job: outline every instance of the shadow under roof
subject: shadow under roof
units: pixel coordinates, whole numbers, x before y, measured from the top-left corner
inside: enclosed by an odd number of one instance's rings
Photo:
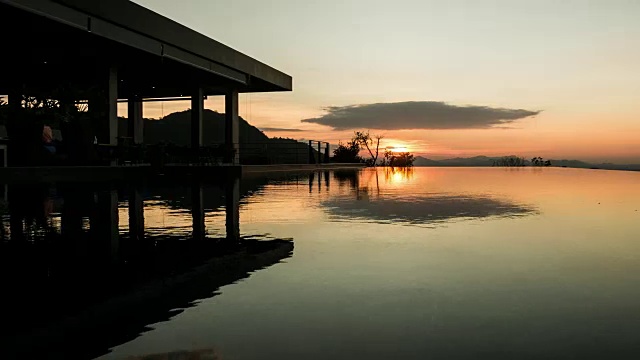
[[[128,0],[0,0],[0,29],[5,35],[7,56],[0,60],[2,66],[33,63],[47,64],[46,58],[51,58],[51,63],[66,64],[76,70],[102,62],[116,63],[120,69],[119,76],[123,81],[137,82],[136,86],[124,87],[121,96],[125,97],[134,94],[144,96],[179,96],[200,80],[208,95],[220,94],[230,87],[242,92],[292,91],[292,80],[290,76],[191,29]],[[43,44],[38,52],[38,41],[33,42],[27,49],[18,35],[26,37],[25,30],[31,36],[45,33],[44,41],[51,41],[54,36],[60,38],[57,45]],[[157,87],[148,85],[160,76]]]

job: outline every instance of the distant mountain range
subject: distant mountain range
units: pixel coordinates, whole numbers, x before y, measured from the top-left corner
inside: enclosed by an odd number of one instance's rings
[[[462,157],[439,160],[435,160],[420,156],[415,157],[414,166],[427,167],[480,167],[493,166],[494,162],[502,158],[503,157],[494,157],[480,156],[465,158],[460,158]],[[625,165],[606,163],[594,164],[576,160],[568,160],[564,159],[560,160],[556,160],[550,159],[552,166],[557,167],[579,168],[617,170],[625,170],[640,171],[640,164],[629,164]],[[527,164],[530,165],[530,161],[527,160]]]
[[[240,117],[240,151],[241,161],[246,164],[257,163],[307,163],[309,159],[309,148],[306,143],[291,139],[275,138],[270,138],[257,128],[251,125],[245,120]],[[161,119],[144,119],[144,135],[145,143],[152,144],[163,142],[184,146],[190,146],[190,110],[170,114]],[[474,167],[493,166],[494,162],[502,157],[496,157],[478,156],[465,158],[461,157],[441,160],[435,160],[420,156],[416,156],[414,166],[429,167]],[[225,114],[205,109],[203,116],[203,123],[204,141],[206,146],[224,144]],[[582,168],[591,168],[615,170],[629,170],[640,171],[640,164],[623,165],[607,163],[593,164],[577,160],[552,160],[552,166],[559,167]],[[127,127],[125,118],[120,118],[119,136],[125,136]],[[317,150],[312,150],[315,156],[317,156]]]

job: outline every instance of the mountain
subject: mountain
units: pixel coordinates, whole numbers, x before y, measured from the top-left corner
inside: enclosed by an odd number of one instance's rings
[[[416,156],[414,159],[414,166],[419,166],[424,167],[433,166],[437,167],[438,166],[442,166],[438,161],[429,159],[421,156]]]
[[[501,157],[495,157],[479,156],[467,158],[455,158],[439,160],[433,160],[421,156],[417,156],[414,162],[414,166],[433,167],[478,167],[493,166],[494,161],[503,158]],[[595,169],[618,170],[625,170],[640,171],[640,164],[628,164],[624,165],[620,164],[603,163],[599,164],[593,164],[578,160],[569,160],[565,159],[559,160],[555,160],[551,159],[552,166],[555,167],[580,168]],[[530,165],[530,161],[526,160],[527,165]]]
[[[239,122],[239,142],[241,163],[246,164],[309,163],[309,149],[308,145],[292,139],[276,138],[270,138],[261,131],[240,117]],[[151,145],[161,143],[169,143],[180,146],[190,146],[191,142],[191,111],[187,110],[170,114],[160,119],[144,119],[144,144]],[[203,113],[203,140],[204,146],[213,146],[225,144],[225,114],[206,109]],[[119,136],[125,136],[127,130],[127,118],[119,118]],[[317,150],[312,151],[317,157]]]
[[[170,143],[181,146],[190,146],[191,132],[191,111],[187,110],[170,114],[160,119],[144,119],[144,140],[146,144],[156,144],[161,142]],[[225,138],[225,115],[211,110],[205,110],[203,113],[203,141],[205,146],[224,144]],[[239,119],[240,143],[245,145],[249,144],[266,142],[270,139],[257,128],[249,124],[247,121],[240,117]],[[122,118],[119,128],[123,136],[126,131],[126,119]]]
[[[458,167],[472,167],[493,166],[494,161],[498,159],[498,157],[493,157],[479,156],[467,158],[455,158],[440,160],[434,160],[419,156],[417,156],[414,162],[414,166],[435,166]]]

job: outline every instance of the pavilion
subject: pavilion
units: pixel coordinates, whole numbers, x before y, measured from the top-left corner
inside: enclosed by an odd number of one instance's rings
[[[225,96],[225,135],[226,163],[238,165],[239,135],[238,104],[239,93],[292,91],[292,80],[290,76],[165,17],[127,0],[0,0],[0,31],[3,35],[0,56],[0,94],[7,94],[9,107],[20,107],[26,91],[48,92],[62,84],[71,84],[74,88],[93,89],[92,96],[83,98],[69,94],[67,101],[88,101],[88,112],[100,115],[93,118],[97,142],[114,146],[118,143],[117,103],[125,100],[128,104],[127,136],[136,144],[143,143],[143,124],[142,103],[146,101],[180,99],[191,100],[191,146],[198,150],[203,144],[203,109],[206,96]]]

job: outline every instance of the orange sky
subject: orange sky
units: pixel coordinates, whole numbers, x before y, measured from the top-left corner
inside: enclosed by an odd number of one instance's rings
[[[385,135],[384,146],[406,146],[415,153],[433,158],[482,155],[492,156],[515,155],[527,157],[564,158],[598,162],[640,163],[640,70],[640,24],[637,20],[640,3],[620,0],[596,2],[562,2],[547,0],[532,2],[507,2],[454,0],[449,2],[408,0],[397,2],[353,0],[330,0],[314,3],[285,0],[270,2],[241,2],[229,0],[186,0],[180,3],[168,0],[135,0],[142,4],[294,76],[294,93],[241,95],[241,115],[258,128],[291,128],[305,131],[269,131],[267,135],[334,142],[349,140],[353,130],[334,130],[330,127],[300,121],[323,116],[325,107],[407,102],[442,102],[453,105],[543,111],[536,116],[520,119],[508,125],[509,129],[371,130]],[[153,117],[188,108],[188,102],[146,103],[145,116]],[[223,112],[221,99],[209,99],[208,108]],[[385,120],[390,123],[399,119],[390,113]],[[217,21],[210,21],[214,12]]]

